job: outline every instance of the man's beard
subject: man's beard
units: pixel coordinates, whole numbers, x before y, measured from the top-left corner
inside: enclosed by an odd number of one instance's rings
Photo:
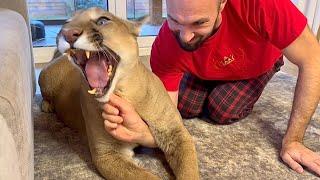
[[[205,36],[197,34],[194,34],[194,38],[192,39],[192,43],[188,43],[184,42],[180,39],[180,34],[179,36],[180,32],[178,30],[177,32],[173,32],[175,37],[179,44],[181,48],[185,50],[185,51],[189,51],[190,52],[195,50],[199,48],[205,40],[206,38]]]

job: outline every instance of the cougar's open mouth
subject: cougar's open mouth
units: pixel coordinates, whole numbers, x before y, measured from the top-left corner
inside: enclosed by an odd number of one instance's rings
[[[102,97],[106,92],[109,88],[112,82],[120,57],[110,49],[105,49],[101,51],[90,51],[79,49],[69,49],[64,53],[67,53],[73,60],[75,64],[79,66],[87,80],[88,83],[91,89],[87,92],[98,97]]]

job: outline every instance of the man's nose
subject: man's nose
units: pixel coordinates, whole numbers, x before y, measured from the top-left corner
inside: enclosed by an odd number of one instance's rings
[[[69,29],[64,29],[62,30],[62,34],[67,42],[70,44],[71,47],[78,38],[79,38],[82,33],[82,30],[77,28],[71,28]]]
[[[181,31],[180,29],[180,38],[183,42],[187,43],[191,41],[194,37],[195,36],[193,32],[186,29],[182,29]]]

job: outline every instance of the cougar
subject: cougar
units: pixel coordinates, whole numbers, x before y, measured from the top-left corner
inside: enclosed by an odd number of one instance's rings
[[[157,145],[162,151],[176,178],[182,180],[195,180],[199,179],[198,165],[195,147],[192,137],[184,126],[180,114],[167,93],[161,81],[147,68],[139,61],[137,37],[146,18],[135,21],[124,20],[100,8],[91,8],[76,13],[64,24],[57,37],[57,47],[58,51],[53,59],[41,72],[39,78],[39,83],[43,99],[41,107],[44,112],[55,112],[59,118],[69,126],[79,131],[80,135],[87,138],[92,160],[99,172],[107,179],[119,180],[152,179],[160,179],[159,177],[133,163],[133,149],[137,144],[124,143],[115,139],[105,131],[102,115],[101,104],[108,102],[111,92],[128,101],[147,124],[154,138]]]

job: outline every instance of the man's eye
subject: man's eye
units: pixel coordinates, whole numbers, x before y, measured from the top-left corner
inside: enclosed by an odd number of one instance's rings
[[[206,22],[202,21],[197,21],[199,22],[195,22],[194,25],[199,26],[204,24]]]
[[[105,17],[101,17],[97,20],[96,24],[100,26],[103,25],[107,24],[110,20],[109,18]]]

